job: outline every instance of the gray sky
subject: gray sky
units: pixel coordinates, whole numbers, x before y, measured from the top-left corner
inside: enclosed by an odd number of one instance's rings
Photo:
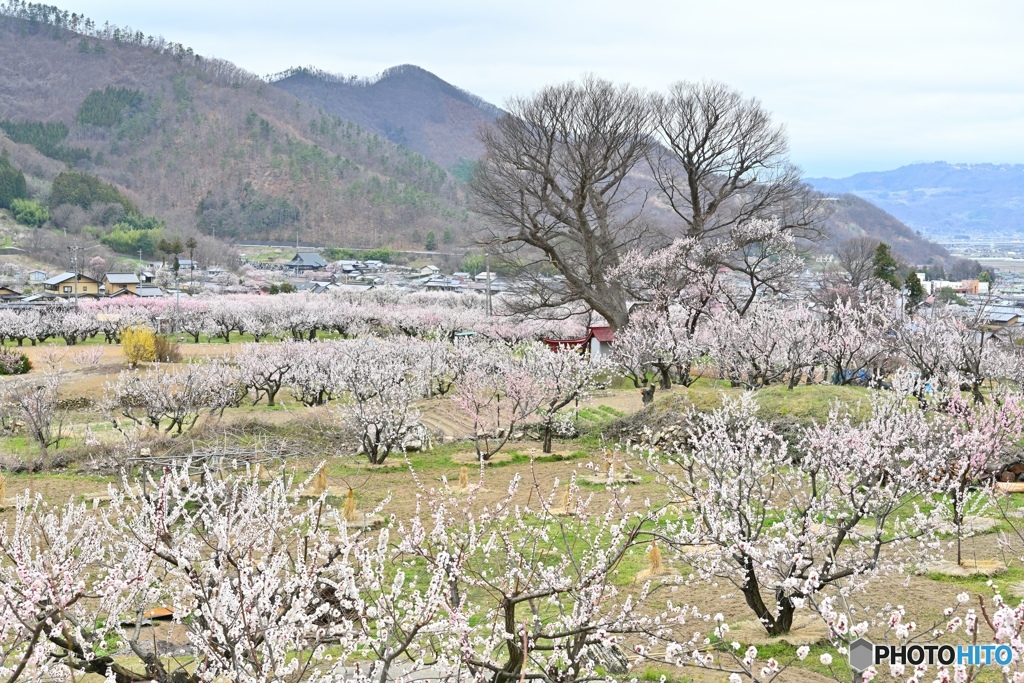
[[[810,176],[841,176],[922,161],[1021,163],[1024,159],[1024,3],[1019,0],[816,0],[588,1],[530,0],[496,3],[462,0],[380,0],[353,2],[239,0],[71,0],[64,8],[183,43],[203,55],[224,58],[262,76],[305,64],[340,74],[373,75],[395,64],[413,63],[500,106],[511,95],[526,94],[546,84],[578,77],[585,72],[655,90],[677,80],[718,79],[760,99],[789,130],[793,159]]]

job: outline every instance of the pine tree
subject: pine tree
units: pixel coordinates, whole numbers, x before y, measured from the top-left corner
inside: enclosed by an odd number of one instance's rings
[[[912,312],[919,306],[924,299],[926,292],[916,272],[911,271],[905,279],[904,284],[907,293],[905,307],[906,312]]]
[[[429,230],[426,235],[424,246],[427,251],[435,251],[437,248],[437,240],[436,235],[434,230]]]
[[[873,259],[873,275],[877,278],[886,282],[895,289],[899,290],[902,284],[897,273],[898,268],[898,264],[891,251],[891,247],[887,243],[881,242],[877,247]]]

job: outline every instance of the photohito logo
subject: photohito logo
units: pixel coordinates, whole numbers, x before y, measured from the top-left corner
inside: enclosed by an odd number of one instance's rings
[[[902,646],[876,645],[863,637],[851,643],[849,650],[849,661],[852,668],[857,671],[864,671],[873,665],[888,664],[903,664],[915,666],[922,664],[933,665],[980,665],[993,664],[1001,666],[1009,665],[1014,657],[1010,645],[916,645]]]

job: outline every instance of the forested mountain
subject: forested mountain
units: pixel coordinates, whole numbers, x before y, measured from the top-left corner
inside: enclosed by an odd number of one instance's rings
[[[271,237],[362,246],[386,244],[420,246],[427,230],[459,235],[467,222],[466,199],[461,185],[440,166],[378,133],[328,113],[225,62],[198,58],[190,50],[126,29],[89,26],[83,18],[46,7],[14,3],[0,21],[0,143],[27,175],[33,193],[46,199],[52,179],[68,165],[116,185],[144,213],[165,220],[171,229],[201,232],[219,237]],[[88,211],[51,210],[57,223],[71,232],[96,222]]]
[[[291,69],[273,78],[272,84],[332,114],[383,134],[394,142],[404,145],[442,166],[459,172],[461,166],[479,157],[483,150],[476,136],[477,130],[500,115],[501,110],[477,97],[446,82],[434,74],[414,65],[399,65],[386,70],[374,80],[340,77],[310,68]]]
[[[808,181],[822,192],[851,193],[864,198],[889,212],[913,228],[925,231],[930,235],[983,237],[992,233],[1011,233],[1024,231],[1024,165],[997,164],[955,164],[937,162],[908,165],[891,171],[862,173],[841,179],[813,178]]]

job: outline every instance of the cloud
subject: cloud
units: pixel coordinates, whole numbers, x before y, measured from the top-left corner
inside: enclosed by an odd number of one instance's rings
[[[524,0],[514,3],[385,0],[368,3],[198,1],[141,3],[124,0],[84,0],[72,8],[96,19],[134,27],[193,47],[201,54],[224,58],[258,74],[274,73],[291,66],[310,65],[342,74],[372,75],[399,63],[414,63],[495,103],[586,72],[656,90],[676,80],[718,79],[762,99],[790,132],[794,160],[812,175],[834,175],[884,168],[919,160],[1024,162],[1024,57],[1016,33],[1024,21],[1024,4],[1013,0],[980,0],[976,2],[859,0],[854,4],[791,0],[720,3],[651,0],[571,2]]]

